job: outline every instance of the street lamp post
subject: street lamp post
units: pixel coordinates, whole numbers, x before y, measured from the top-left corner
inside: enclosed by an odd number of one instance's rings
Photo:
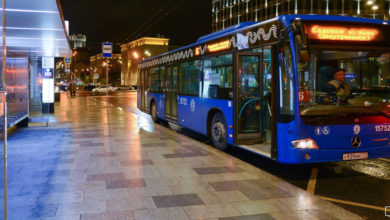
[[[106,64],[107,62],[106,67],[106,95],[107,107],[108,109],[108,69],[109,63],[108,62],[108,58],[106,58]]]
[[[3,51],[2,56],[3,54],[2,61],[2,74],[1,78],[3,91],[3,95],[2,99],[3,105],[3,134],[2,132],[3,140],[3,159],[4,177],[3,179],[4,183],[3,189],[4,187],[4,220],[7,220],[7,100],[6,79],[6,60],[7,56],[6,41],[6,10],[5,12],[6,4],[6,0],[2,0],[2,35],[3,39],[2,43],[3,43],[2,47]]]

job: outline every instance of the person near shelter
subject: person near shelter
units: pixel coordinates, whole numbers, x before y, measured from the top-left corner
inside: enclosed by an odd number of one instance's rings
[[[69,88],[70,94],[71,96],[75,96],[76,90],[76,85],[74,83],[70,83]]]

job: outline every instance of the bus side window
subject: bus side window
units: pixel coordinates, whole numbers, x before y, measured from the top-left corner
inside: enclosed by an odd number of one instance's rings
[[[180,66],[179,77],[179,93],[184,94],[182,95],[187,95],[199,97],[202,80],[201,81],[202,64],[201,60],[194,60],[192,61],[184,62],[179,65]]]
[[[224,55],[211,57],[204,59],[204,64],[203,75],[204,85],[202,98],[224,99],[232,99],[233,94],[232,85],[233,81],[232,76],[232,54],[228,54]]]
[[[286,120],[282,117],[285,122],[291,121],[294,114],[294,90],[293,75],[292,60],[290,50],[290,48],[287,41],[280,49],[279,54],[279,78],[280,104],[279,102],[280,108],[280,114],[283,116],[287,116]]]
[[[164,82],[165,76],[165,66],[160,66],[159,77],[159,92],[161,92],[165,91],[165,80]]]
[[[155,67],[151,69],[150,70],[150,76],[149,74],[150,80],[150,91],[153,92],[160,92],[159,74],[159,67]]]

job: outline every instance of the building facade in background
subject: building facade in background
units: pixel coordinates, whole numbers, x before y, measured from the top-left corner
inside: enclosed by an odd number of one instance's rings
[[[78,47],[78,48],[71,50],[73,51],[72,58],[71,69],[71,73],[70,80],[79,84],[79,85],[83,84],[87,84],[91,82],[89,75],[90,70],[89,67],[90,67],[89,50],[86,48]]]
[[[121,71],[122,61],[121,54],[112,54],[112,58],[109,58],[107,64],[107,59],[102,57],[101,53],[98,54],[90,57],[90,67],[89,76],[91,80],[90,82],[96,85],[105,85],[106,83],[106,66],[109,65],[109,69],[108,74],[109,84],[113,86],[117,86],[121,85]]]
[[[286,14],[314,14],[333,15],[352,16],[374,18],[388,20],[390,13],[390,0],[212,0],[212,30],[217,31],[236,24],[247,21],[261,21],[281,15]]]
[[[122,64],[121,71],[121,85],[132,86],[137,85],[137,65],[138,61],[167,52],[169,49],[169,39],[165,38],[144,37],[126,44],[121,45]]]
[[[69,38],[71,46],[72,49],[81,48],[86,48],[86,43],[87,39],[85,35],[77,34],[79,35],[70,35]]]

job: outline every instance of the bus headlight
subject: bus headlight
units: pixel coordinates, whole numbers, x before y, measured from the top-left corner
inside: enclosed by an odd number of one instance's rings
[[[307,139],[303,139],[294,141],[291,142],[294,148],[301,149],[319,149],[318,145],[316,144],[315,140],[311,139],[311,138]]]

